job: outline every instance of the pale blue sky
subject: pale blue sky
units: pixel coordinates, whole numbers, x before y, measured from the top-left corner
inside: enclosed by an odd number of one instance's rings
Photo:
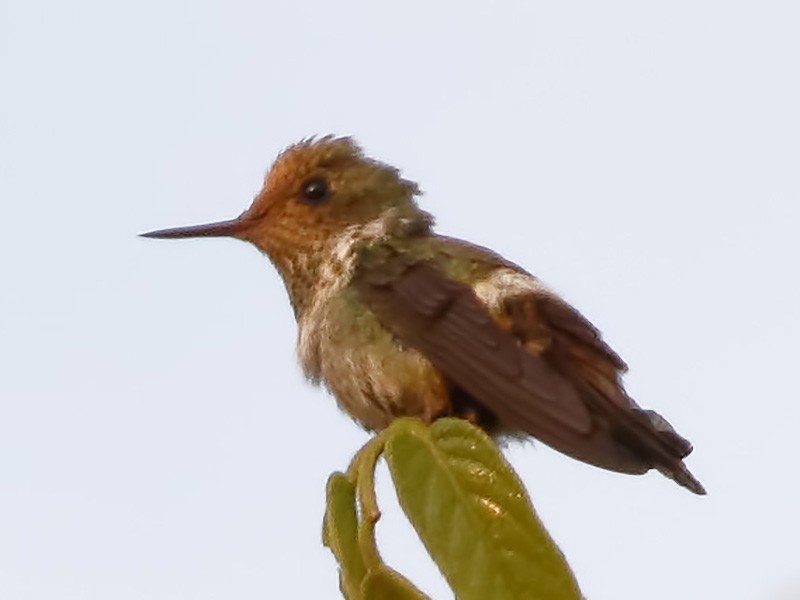
[[[233,217],[248,205],[278,150],[313,133],[353,134],[373,155],[397,165],[424,188],[423,207],[437,215],[441,231],[491,246],[543,278],[592,319],[631,366],[628,388],[643,405],[659,410],[696,445],[688,463],[710,491],[698,498],[659,476],[629,477],[600,471],[530,444],[509,452],[545,523],[569,559],[585,594],[592,600],[703,598],[788,600],[800,597],[797,457],[800,221],[799,10],[793,2],[396,2],[229,2],[0,0],[0,597],[5,600],[338,598],[336,564],[319,540],[325,481],[367,438],[324,393],[305,384],[294,360],[294,323],[281,282],[266,260],[246,245],[228,240],[159,242],[135,237],[143,230]],[[390,497],[384,476],[380,532],[385,558],[436,598],[448,598],[445,587]]]

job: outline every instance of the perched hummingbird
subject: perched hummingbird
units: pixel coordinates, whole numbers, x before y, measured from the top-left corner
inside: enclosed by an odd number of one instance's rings
[[[250,208],[234,220],[144,233],[149,238],[233,237],[251,242],[272,261],[285,283],[298,325],[297,355],[307,378],[327,386],[342,409],[368,430],[382,430],[398,417],[413,416],[428,422],[449,415],[467,419],[494,435],[527,434],[579,460],[617,472],[640,474],[654,467],[697,495],[706,491],[681,460],[693,449],[658,413],[640,408],[623,388],[620,377],[627,367],[586,318],[522,268],[487,249],[433,232],[433,218],[416,205],[419,188],[389,165],[367,157],[353,139],[327,136],[301,141],[279,154]]]

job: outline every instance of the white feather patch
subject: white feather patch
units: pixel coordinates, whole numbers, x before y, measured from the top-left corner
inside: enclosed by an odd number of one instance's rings
[[[479,300],[491,310],[497,310],[501,308],[504,301],[508,298],[532,293],[541,294],[548,294],[553,293],[539,280],[530,274],[510,268],[498,268],[487,277],[474,284],[473,289]]]

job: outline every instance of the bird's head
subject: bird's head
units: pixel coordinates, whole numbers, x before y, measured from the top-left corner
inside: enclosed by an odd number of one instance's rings
[[[154,231],[141,235],[152,238],[233,237],[251,242],[268,255],[284,279],[296,310],[301,309],[309,290],[326,266],[332,267],[333,272],[343,271],[347,265],[338,264],[348,259],[360,243],[384,236],[429,231],[431,216],[417,208],[414,197],[420,192],[416,184],[401,177],[397,169],[368,157],[351,138],[326,136],[302,141],[288,148],[278,156],[265,178],[264,185],[248,209],[235,219],[207,224]]]

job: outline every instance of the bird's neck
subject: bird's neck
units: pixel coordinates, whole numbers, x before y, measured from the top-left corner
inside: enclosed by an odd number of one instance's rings
[[[409,213],[392,208],[386,210],[377,217],[364,223],[350,225],[336,233],[321,240],[315,240],[306,247],[298,250],[282,260],[273,260],[284,281],[298,322],[315,318],[320,309],[334,296],[349,284],[353,276],[361,250],[372,244],[394,240],[400,241],[411,236],[431,235],[432,219],[427,213],[417,210]]]

